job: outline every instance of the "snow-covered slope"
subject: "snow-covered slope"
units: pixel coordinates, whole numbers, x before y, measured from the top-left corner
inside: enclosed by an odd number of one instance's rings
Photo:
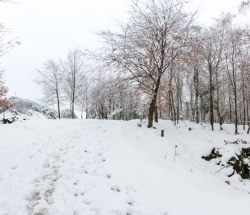
[[[57,116],[56,112],[47,107],[46,107],[35,102],[27,99],[23,99],[18,97],[10,97],[9,99],[15,106],[15,110],[19,113],[29,116],[35,117],[37,118],[41,118],[56,119],[57,117]]]
[[[241,182],[240,178],[236,175],[229,179],[226,172],[222,171],[217,172],[221,167],[201,159],[202,155],[206,154],[214,147],[221,147],[225,145],[224,140],[233,140],[240,138],[250,141],[250,137],[244,134],[233,136],[233,126],[226,126],[224,131],[216,131],[212,133],[209,128],[198,125],[182,123],[179,127],[174,127],[171,122],[161,121],[157,129],[148,129],[144,126],[138,128],[137,121],[124,122],[118,121],[84,120],[31,120],[8,125],[0,125],[0,214],[17,215],[49,215],[171,215],[232,215],[249,213],[250,191],[250,184],[248,180]],[[165,138],[160,137],[160,131],[163,127],[165,131]],[[225,180],[230,180],[231,185],[226,184]],[[192,130],[187,129],[191,126]]]
[[[23,121],[28,119],[28,116],[17,112],[11,111],[4,111],[6,112],[1,112],[0,115],[0,124],[4,123],[4,121],[3,123],[4,119],[9,121],[6,123],[12,123],[18,121]]]

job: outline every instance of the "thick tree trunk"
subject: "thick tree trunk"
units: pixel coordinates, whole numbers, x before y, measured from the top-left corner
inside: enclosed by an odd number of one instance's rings
[[[86,119],[90,118],[89,117],[89,112],[87,106],[85,110],[86,114]]]
[[[153,95],[149,108],[148,119],[148,128],[152,128],[153,126],[154,114],[156,109],[157,101],[158,92],[160,85],[160,78],[159,78],[156,84],[156,85]]]
[[[155,117],[155,122],[158,123],[158,108],[156,103],[154,115]]]
[[[157,97],[157,93],[154,93],[154,94],[149,107],[148,120],[148,128],[152,128],[153,126],[153,122],[155,109],[156,105]]]
[[[71,109],[72,107],[71,112],[71,118],[74,119],[75,118],[74,109],[74,99],[72,102],[72,106]]]

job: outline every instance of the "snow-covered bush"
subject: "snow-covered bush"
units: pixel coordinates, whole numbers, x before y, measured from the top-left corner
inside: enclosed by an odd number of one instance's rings
[[[243,179],[249,179],[250,181],[250,143],[244,140],[240,139],[233,141],[225,141],[225,146],[221,148],[213,148],[209,154],[201,157],[205,160],[208,161],[213,162],[217,165],[222,166],[222,170],[227,169],[230,171],[225,174],[229,177],[231,177],[236,174],[237,174]]]
[[[6,111],[1,113],[0,114],[0,123],[5,124],[10,124],[16,121],[23,121],[27,120],[27,117],[24,115],[14,111]]]
[[[39,114],[43,115],[44,116],[49,119],[56,119],[57,117],[57,113],[49,108],[41,105],[33,101],[16,97],[10,97],[9,99],[15,106],[15,110],[19,113],[24,114],[29,116],[33,116]]]
[[[61,111],[61,118],[65,118],[68,119],[72,118],[71,111],[70,109],[65,109]],[[76,115],[74,117],[75,119],[78,118]]]

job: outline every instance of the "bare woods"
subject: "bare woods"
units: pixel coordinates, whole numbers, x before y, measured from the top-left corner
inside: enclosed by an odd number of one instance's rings
[[[95,52],[83,52],[79,50],[72,50],[66,59],[56,62],[52,60],[47,61],[39,71],[38,83],[42,84],[47,102],[56,106],[59,118],[61,105],[69,104],[71,117],[75,118],[75,108],[86,114],[86,118],[115,119],[127,120],[142,117],[147,118],[149,128],[160,118],[168,118],[177,123],[182,119],[192,120],[198,123],[203,122],[209,122],[214,130],[214,123],[219,123],[222,130],[224,123],[235,123],[235,134],[237,134],[239,124],[245,126],[249,124],[250,84],[249,76],[250,68],[249,54],[250,34],[248,27],[236,24],[237,14],[224,14],[217,18],[212,26],[201,26],[197,24],[199,20],[195,12],[191,12],[187,9],[185,1],[179,0],[149,0],[145,1],[133,1],[127,22],[119,26],[119,30],[113,31],[100,31],[100,36],[103,40],[103,48]],[[248,11],[249,2],[244,1],[239,7],[239,14]]]

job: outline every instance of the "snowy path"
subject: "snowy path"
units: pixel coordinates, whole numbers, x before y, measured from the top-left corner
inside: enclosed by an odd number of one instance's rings
[[[250,188],[248,183],[245,192],[237,190],[209,172],[209,166],[200,159],[200,155],[196,157],[190,154],[193,149],[188,147],[187,140],[194,147],[201,143],[203,136],[191,139],[190,133],[185,130],[177,130],[173,127],[167,135],[168,139],[159,137],[159,130],[149,130],[137,127],[135,121],[129,122],[104,121],[90,120],[86,121],[76,120],[51,121],[47,120],[31,120],[29,121],[0,127],[0,215],[113,215],[218,215],[232,215],[249,212],[250,195],[246,193]],[[173,153],[175,145],[178,145],[178,154],[176,163],[173,163]],[[223,139],[225,134],[210,140]],[[203,142],[203,147],[197,149],[200,153],[205,147]],[[204,131],[205,138],[208,131]]]

